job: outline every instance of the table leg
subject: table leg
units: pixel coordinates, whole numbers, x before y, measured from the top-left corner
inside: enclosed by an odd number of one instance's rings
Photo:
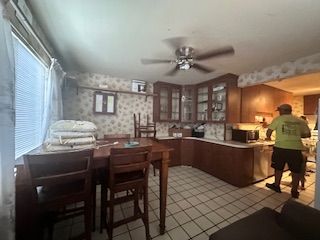
[[[165,229],[166,209],[167,194],[168,176],[168,172],[169,156],[169,152],[163,152],[162,154],[162,158],[161,162],[159,178],[160,184],[160,234],[164,234],[165,233]]]

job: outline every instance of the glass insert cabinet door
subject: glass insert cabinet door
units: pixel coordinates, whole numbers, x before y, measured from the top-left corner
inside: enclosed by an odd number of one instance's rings
[[[168,88],[161,88],[160,91],[160,120],[168,120],[169,118],[169,110],[168,112],[169,104],[169,92]]]
[[[212,104],[211,117],[212,121],[225,121],[226,119],[226,83],[219,83],[221,84],[216,84],[212,86]]]
[[[197,89],[197,120],[206,121],[208,117],[208,88],[206,85],[205,87],[201,87]]]
[[[172,89],[172,93],[171,104],[172,104],[171,109],[171,120],[179,120],[180,110],[180,89]]]
[[[192,122],[193,120],[193,100],[194,102],[193,95],[193,89],[189,88],[184,88],[181,100],[182,104],[182,121],[185,122]]]

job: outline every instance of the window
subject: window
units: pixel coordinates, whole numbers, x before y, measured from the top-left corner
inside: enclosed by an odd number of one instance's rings
[[[44,107],[45,81],[46,83],[48,69],[45,66],[16,36],[14,36],[15,66],[15,106],[16,110],[15,125],[15,157],[16,159],[42,144],[44,136],[42,122]]]

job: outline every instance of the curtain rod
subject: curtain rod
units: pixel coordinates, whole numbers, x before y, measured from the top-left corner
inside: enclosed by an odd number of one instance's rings
[[[27,20],[24,15],[20,9],[16,4],[14,1],[15,0],[10,0],[10,2],[15,11],[19,14],[19,17],[24,21],[20,23],[23,24],[32,35],[37,41],[40,45],[49,58],[52,59],[53,57],[50,53],[45,46],[42,41],[35,32],[30,24]]]

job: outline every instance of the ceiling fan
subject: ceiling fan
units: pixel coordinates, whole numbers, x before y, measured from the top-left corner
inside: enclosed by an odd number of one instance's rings
[[[176,59],[172,60],[160,59],[144,59],[146,58],[141,59],[141,64],[153,64],[164,63],[177,64],[174,68],[164,75],[170,76],[174,76],[179,70],[188,70],[192,68],[199,71],[203,73],[209,73],[214,71],[214,69],[211,69],[201,64],[197,63],[199,61],[206,60],[210,58],[225,55],[234,55],[234,50],[232,46],[228,46],[213,50],[197,55],[195,49],[189,46],[185,46],[186,38],[182,37],[178,37],[176,38],[172,38],[163,40],[167,45],[175,50]]]

